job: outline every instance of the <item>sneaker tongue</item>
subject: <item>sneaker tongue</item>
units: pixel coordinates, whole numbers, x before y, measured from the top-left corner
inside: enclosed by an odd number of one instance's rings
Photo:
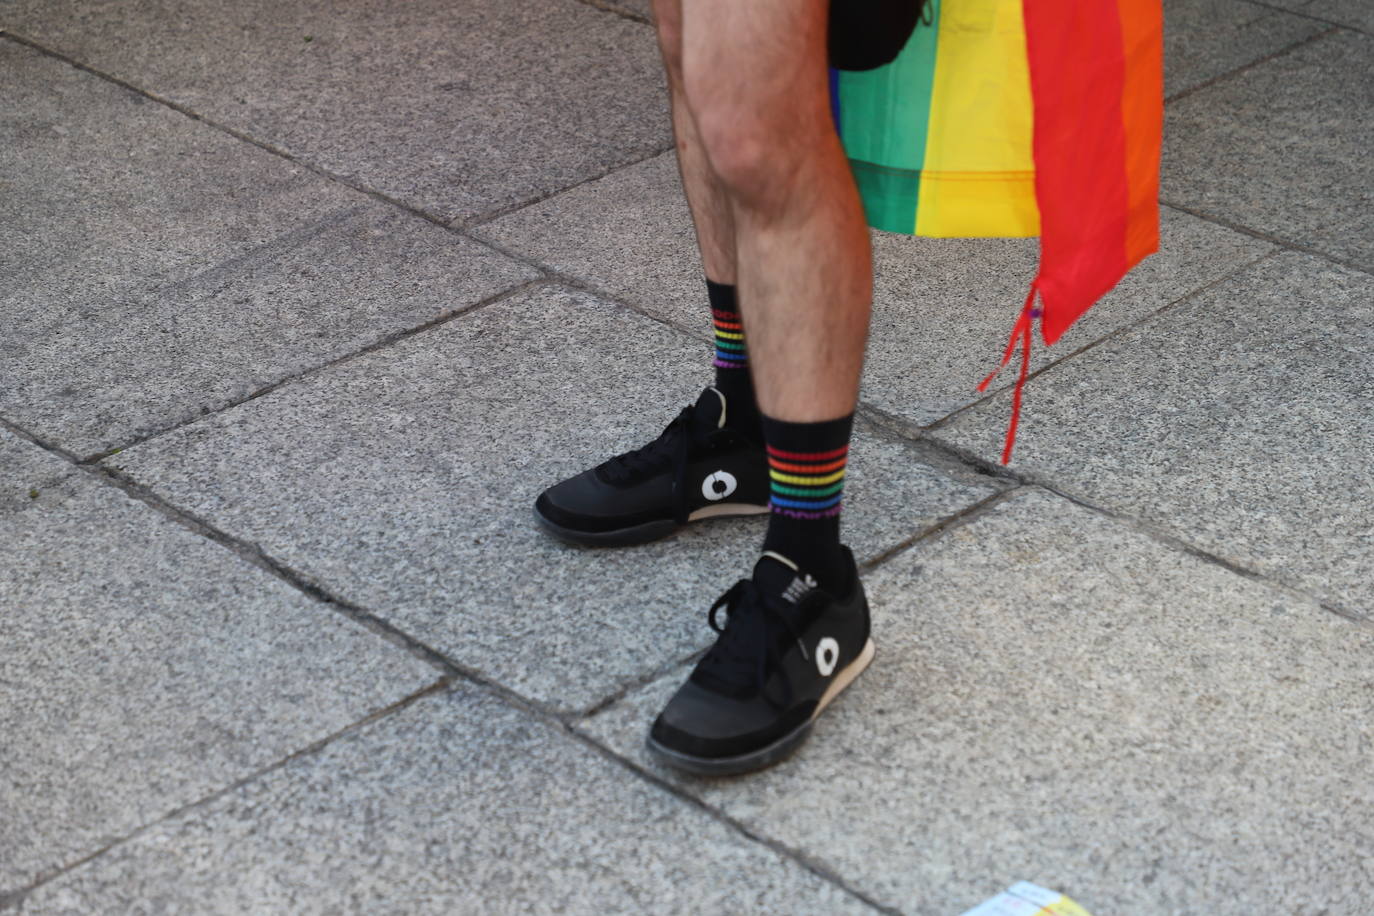
[[[757,562],[753,572],[753,581],[764,594],[781,597],[787,603],[796,604],[808,593],[817,587],[815,580],[808,574],[803,571],[799,571],[772,556],[764,555]]]
[[[720,427],[726,410],[726,405],[724,396],[714,388],[708,387],[702,391],[695,404],[693,418],[698,429],[703,431],[714,430]]]

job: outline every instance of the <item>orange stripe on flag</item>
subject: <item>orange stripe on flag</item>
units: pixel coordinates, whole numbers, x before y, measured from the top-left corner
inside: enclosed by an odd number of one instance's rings
[[[1122,30],[1122,41],[1127,64],[1122,99],[1122,110],[1126,139],[1126,166],[1128,190],[1128,216],[1126,242],[1127,268],[1158,249],[1159,154],[1163,114],[1162,32],[1162,12],[1159,0],[1118,0]]]

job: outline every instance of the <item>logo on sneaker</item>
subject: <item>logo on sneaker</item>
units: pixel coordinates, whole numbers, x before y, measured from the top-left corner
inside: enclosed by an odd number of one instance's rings
[[[702,484],[702,494],[707,500],[714,501],[722,500],[732,494],[737,489],[737,480],[732,474],[723,470],[719,470],[706,477]]]
[[[782,598],[787,601],[796,604],[808,592],[817,587],[817,582],[808,574],[796,576],[783,593]]]
[[[824,637],[818,642],[815,654],[816,665],[821,677],[829,677],[835,669],[839,656],[839,647],[837,641],[830,637]]]

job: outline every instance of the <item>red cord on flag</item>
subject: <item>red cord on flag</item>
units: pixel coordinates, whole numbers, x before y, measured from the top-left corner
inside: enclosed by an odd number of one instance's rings
[[[1028,376],[1031,352],[1033,342],[1032,331],[1034,319],[1039,316],[1039,311],[1034,306],[1037,289],[1036,283],[1032,282],[1026,301],[1012,329],[1006,349],[998,367],[991,372],[977,387],[978,392],[985,392],[990,384],[1010,362],[1019,345],[1022,353],[1021,365],[1013,393],[1012,410],[1001,459],[1003,465],[1009,464],[1013,450],[1022,404],[1023,388]]]

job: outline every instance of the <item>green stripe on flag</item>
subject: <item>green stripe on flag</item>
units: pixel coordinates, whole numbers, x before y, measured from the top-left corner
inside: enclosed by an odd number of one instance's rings
[[[838,83],[841,136],[863,199],[868,222],[876,228],[905,233],[914,233],[919,195],[920,172],[923,168],[934,80],[941,0],[932,0],[930,12],[931,26],[920,22],[905,48],[892,63],[868,72],[840,71]]]

